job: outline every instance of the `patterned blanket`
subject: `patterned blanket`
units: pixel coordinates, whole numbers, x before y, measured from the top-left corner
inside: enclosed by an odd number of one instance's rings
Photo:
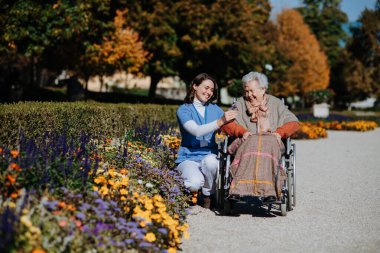
[[[233,177],[230,189],[230,194],[242,196],[260,196],[264,197],[269,196],[276,196],[278,200],[281,195],[281,191],[286,175],[284,170],[279,164],[282,152],[285,150],[283,143],[279,143],[274,135],[268,134],[261,134],[257,135],[250,135],[246,141],[240,143],[237,150],[235,157],[231,165],[231,173]]]

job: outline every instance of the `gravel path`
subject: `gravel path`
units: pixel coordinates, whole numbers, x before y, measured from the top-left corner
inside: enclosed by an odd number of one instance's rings
[[[184,241],[182,249],[184,253],[203,252],[300,252],[380,252],[380,127],[367,133],[340,131],[328,131],[328,139],[314,140],[303,140],[295,141],[297,150],[297,204],[296,209],[288,213],[286,217],[274,215],[270,216],[256,208],[252,208],[248,206],[237,206],[241,216],[234,217],[222,216],[215,212],[197,206],[192,208],[192,214],[188,216],[190,239]]]

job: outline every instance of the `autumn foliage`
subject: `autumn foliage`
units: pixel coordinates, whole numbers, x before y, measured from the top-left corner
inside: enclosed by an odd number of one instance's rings
[[[127,12],[127,10],[121,11],[117,9],[114,21],[115,30],[112,34],[103,38],[103,42],[100,44],[94,44],[95,52],[92,58],[93,61],[114,66],[119,70],[124,70],[130,73],[136,73],[140,70],[144,63],[146,63],[149,57],[148,52],[144,50],[142,41],[141,43],[138,33],[129,27],[126,27],[125,23],[126,23],[124,16]]]
[[[284,77],[282,88],[289,89],[288,93],[298,93],[302,95],[310,91],[327,88],[329,81],[329,75],[330,71],[327,58],[325,54],[321,49],[316,37],[312,33],[309,28],[304,22],[303,18],[300,13],[293,9],[285,10],[277,16],[277,22],[276,26],[277,32],[275,40],[276,47],[284,60],[291,63]]]

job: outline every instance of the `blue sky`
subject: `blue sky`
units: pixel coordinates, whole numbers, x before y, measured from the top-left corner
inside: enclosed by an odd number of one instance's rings
[[[358,20],[359,17],[361,13],[365,8],[369,9],[373,9],[375,8],[376,0],[342,0],[341,3],[341,10],[345,12],[348,16],[349,21],[353,22],[354,21]],[[278,14],[282,9],[287,8],[292,8],[300,6],[302,4],[302,0],[270,0],[270,1],[272,5],[272,12],[271,14],[272,18]]]

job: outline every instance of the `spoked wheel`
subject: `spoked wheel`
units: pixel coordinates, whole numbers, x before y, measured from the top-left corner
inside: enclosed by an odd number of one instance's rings
[[[292,211],[293,210],[294,202],[294,182],[293,171],[289,171],[288,178],[288,185],[287,208],[288,211]]]

